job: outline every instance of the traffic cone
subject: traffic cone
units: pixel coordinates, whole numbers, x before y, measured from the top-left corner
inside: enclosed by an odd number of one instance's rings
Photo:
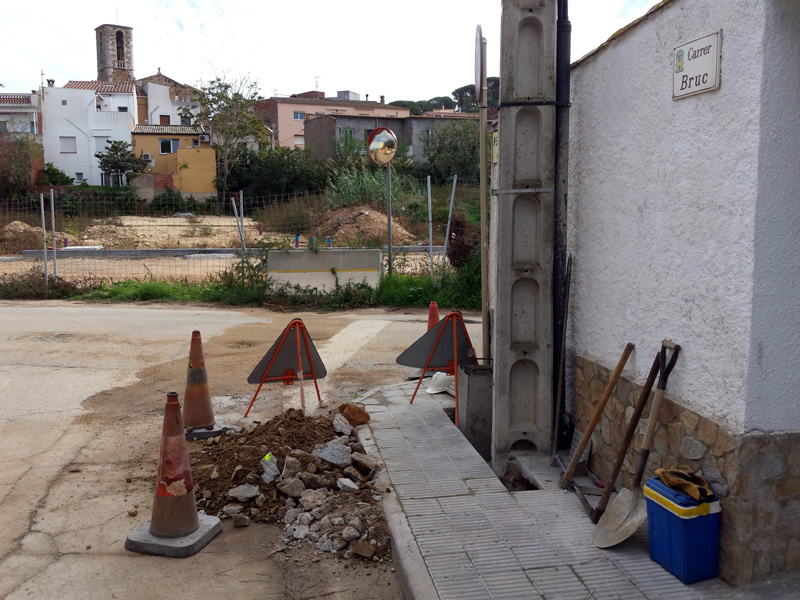
[[[176,558],[188,557],[198,552],[222,531],[220,519],[197,511],[189,457],[177,392],[169,392],[167,398],[162,433],[162,440],[156,490],[151,520],[134,530],[126,539],[125,548],[132,551]]]
[[[215,422],[204,359],[200,331],[196,330],[192,332],[183,411],[183,423],[186,428],[212,428]]]
[[[427,329],[429,332],[440,320],[437,302],[432,301],[429,306],[428,324]]]

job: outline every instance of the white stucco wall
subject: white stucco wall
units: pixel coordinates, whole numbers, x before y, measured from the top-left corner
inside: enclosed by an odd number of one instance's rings
[[[681,356],[669,381],[668,397],[735,431],[743,430],[747,414],[756,206],[764,186],[759,173],[763,59],[765,3],[745,0],[677,0],[654,13],[606,47],[572,69],[572,105],[570,121],[570,249],[574,254],[571,349],[613,369],[627,341],[637,345],[624,373],[642,383],[664,337],[683,345]],[[722,29],[721,89],[676,101],[672,100],[672,54],[675,47]]]
[[[145,84],[145,88],[147,96],[147,106],[148,124],[153,125],[160,125],[160,115],[170,115],[170,125],[176,126],[181,124],[181,117],[178,111],[180,107],[187,103],[172,102],[169,95],[170,88],[167,86],[150,82]]]
[[[95,91],[89,90],[49,87],[45,87],[42,107],[43,123],[43,140],[45,161],[52,163],[70,176],[75,177],[78,172],[83,173],[85,180],[92,185],[101,185],[101,175],[95,153],[106,150],[105,139],[120,140],[130,143],[134,114],[130,109],[127,113],[112,111],[97,111]],[[76,138],[76,153],[61,153],[60,136],[71,136]],[[64,99],[68,104],[61,104]]]
[[[800,204],[800,76],[800,4],[794,0],[772,0],[766,3],[766,35],[764,41],[762,91],[761,136],[759,163],[758,200],[755,218],[755,273],[748,384],[748,399],[745,420],[745,429],[789,431],[800,429],[800,402],[797,397],[800,386]]]

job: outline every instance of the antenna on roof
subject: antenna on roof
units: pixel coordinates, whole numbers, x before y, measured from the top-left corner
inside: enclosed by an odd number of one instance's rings
[[[321,77],[321,76],[316,75],[315,78],[315,90],[318,91],[318,82]]]

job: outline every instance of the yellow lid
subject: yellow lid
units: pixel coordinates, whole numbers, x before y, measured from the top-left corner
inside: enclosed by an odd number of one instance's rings
[[[663,496],[656,491],[647,486],[644,486],[644,493],[646,497],[667,509],[681,518],[688,519],[719,513],[721,511],[719,500],[708,502],[701,502],[699,505],[691,507],[682,507]]]

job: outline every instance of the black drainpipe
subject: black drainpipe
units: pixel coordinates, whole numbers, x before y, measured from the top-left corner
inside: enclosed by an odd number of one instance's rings
[[[568,171],[569,155],[568,151],[569,131],[570,68],[571,24],[568,18],[568,0],[558,0],[557,27],[556,80],[556,112],[555,116],[556,136],[554,205],[554,252],[552,293],[553,297],[553,390],[553,414],[556,415],[557,389],[565,390],[564,385],[558,386],[558,367],[562,349],[562,332],[566,324],[564,318],[564,298],[566,267],[567,207]],[[554,433],[561,429],[560,423],[554,423],[557,428]]]

